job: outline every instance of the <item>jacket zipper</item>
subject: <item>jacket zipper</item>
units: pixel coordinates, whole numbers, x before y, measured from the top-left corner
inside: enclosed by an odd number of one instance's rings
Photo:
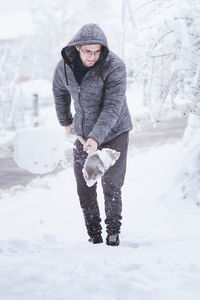
[[[84,112],[81,102],[80,97],[81,91],[81,87],[80,85],[78,89],[79,99],[79,104],[82,109],[82,115],[83,113],[82,122],[82,129],[83,137],[85,137],[84,130]]]

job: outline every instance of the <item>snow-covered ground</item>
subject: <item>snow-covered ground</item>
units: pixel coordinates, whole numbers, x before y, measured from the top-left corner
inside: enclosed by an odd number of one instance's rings
[[[88,237],[85,231],[81,210],[78,202],[73,171],[71,167],[54,174],[36,178],[25,187],[15,186],[9,190],[0,192],[0,299],[9,300],[64,300],[68,299],[95,300],[122,300],[126,299],[143,300],[190,300],[197,300],[200,296],[200,261],[199,257],[200,249],[200,211],[193,197],[189,192],[199,177],[193,175],[198,173],[197,163],[199,158],[198,151],[194,152],[190,140],[191,135],[193,144],[198,148],[199,143],[194,134],[198,129],[193,126],[189,126],[183,139],[175,143],[169,143],[147,149],[140,152],[130,148],[126,181],[123,190],[123,224],[121,238],[121,243],[119,247],[109,247],[104,244],[98,245],[92,245],[87,242]],[[104,220],[103,194],[99,185],[99,202],[102,216]],[[190,117],[190,124],[197,124],[194,117]],[[189,165],[186,158],[191,161]],[[106,236],[104,230],[104,241]]]

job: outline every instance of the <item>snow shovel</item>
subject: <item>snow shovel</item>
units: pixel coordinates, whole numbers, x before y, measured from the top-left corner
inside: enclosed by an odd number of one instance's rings
[[[60,161],[62,161],[67,145],[66,146],[65,133],[58,128],[49,128],[37,127],[35,128],[25,128],[18,131],[15,136],[14,141],[14,150],[13,157],[15,161],[19,167],[28,171],[35,174],[46,174],[53,171],[58,165]],[[88,186],[92,186],[96,182],[98,178],[102,176],[108,168],[112,166],[119,157],[120,153],[114,150],[108,149],[104,149],[89,154],[84,166],[83,172],[85,180]],[[80,140],[83,145],[87,142],[82,137],[74,135]]]
[[[94,151],[96,152],[89,153],[84,165],[82,172],[87,185],[90,187],[94,185],[99,178],[104,175],[105,172],[112,166],[113,166],[119,157],[120,156],[120,152],[118,152],[112,149],[107,148],[103,148],[105,149]],[[86,142],[84,138],[80,136],[76,136],[83,146]]]
[[[65,133],[58,128],[37,127],[31,128],[33,127],[18,130],[15,135],[14,140],[14,151],[13,156],[14,160],[19,167],[26,170],[31,173],[36,174],[46,174],[52,172],[58,166],[60,161],[62,161],[67,145],[65,139]]]

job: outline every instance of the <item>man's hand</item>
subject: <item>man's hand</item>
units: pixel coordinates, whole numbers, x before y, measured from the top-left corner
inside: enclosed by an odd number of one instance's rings
[[[98,144],[94,139],[90,138],[88,139],[87,139],[86,143],[83,147],[83,150],[87,152],[95,152],[97,150],[98,146]]]
[[[71,123],[70,125],[66,126],[65,125],[65,130],[67,135],[73,135],[73,128]]]

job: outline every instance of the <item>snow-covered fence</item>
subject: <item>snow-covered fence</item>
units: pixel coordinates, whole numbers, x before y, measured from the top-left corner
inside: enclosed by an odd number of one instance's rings
[[[16,129],[21,127],[32,126],[38,126],[40,121],[39,118],[39,109],[42,109],[42,107],[53,104],[52,97],[51,84],[49,81],[40,79],[41,80],[33,80],[25,79],[20,81],[15,85],[15,89],[11,101],[6,101],[7,99],[5,96],[7,94],[3,92],[0,96],[1,99],[0,104],[1,111],[0,116],[0,129]],[[2,97],[6,98],[4,102]]]

